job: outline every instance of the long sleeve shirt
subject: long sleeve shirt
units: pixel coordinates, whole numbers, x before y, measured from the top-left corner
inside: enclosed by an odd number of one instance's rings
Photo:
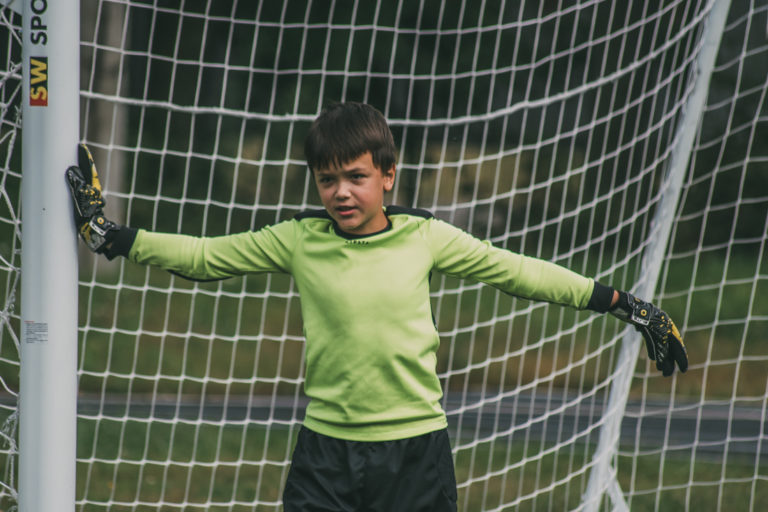
[[[155,265],[193,279],[217,279],[253,273],[276,272],[291,274],[299,291],[306,344],[305,394],[310,398],[304,425],[319,433],[347,440],[378,441],[406,438],[443,428],[448,424],[440,403],[442,392],[436,371],[439,338],[431,310],[429,281],[432,271],[483,282],[511,295],[584,309],[590,304],[596,282],[553,263],[498,248],[420,210],[389,206],[386,211],[390,225],[385,231],[362,237],[345,236],[324,211],[303,212],[292,219],[251,232],[208,238],[138,231],[127,256],[136,263]]]

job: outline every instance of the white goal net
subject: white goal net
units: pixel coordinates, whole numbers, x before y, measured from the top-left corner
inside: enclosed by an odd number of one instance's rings
[[[461,511],[562,510],[759,510],[768,498],[768,192],[768,5],[764,0],[542,1],[465,0],[439,1],[288,0],[280,2],[178,0],[152,1],[99,0],[81,3],[81,137],[93,152],[105,189],[108,217],[133,227],[206,236],[256,229],[320,205],[303,160],[303,137],[321,108],[334,101],[370,102],[389,119],[399,151],[397,184],[387,203],[420,207],[503,248],[540,257],[655,301],[672,315],[686,339],[690,360],[689,372],[664,379],[648,360],[640,336],[611,317],[508,297],[488,286],[434,275],[432,301],[441,340],[438,362],[450,427]],[[284,275],[260,275],[209,283],[193,283],[159,270],[96,257],[80,248],[76,509],[80,511],[277,511],[304,405],[302,324],[296,289]],[[20,186],[22,129],[21,15],[5,6],[0,16],[0,511],[16,507],[20,321],[18,307],[21,249]]]

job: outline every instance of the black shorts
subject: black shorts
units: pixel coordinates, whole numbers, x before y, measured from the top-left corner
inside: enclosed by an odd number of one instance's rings
[[[302,427],[299,433],[283,495],[284,512],[456,512],[456,485],[452,455],[447,430],[441,430],[408,439],[379,442],[346,441],[322,435]]]

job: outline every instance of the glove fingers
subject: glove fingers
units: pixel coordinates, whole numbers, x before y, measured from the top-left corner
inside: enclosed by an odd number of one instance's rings
[[[75,207],[75,218],[78,225],[79,225],[86,220],[86,213],[83,207],[82,191],[87,185],[83,177],[82,171],[77,166],[70,166],[67,170],[65,175],[68,183]]]
[[[685,372],[688,367],[688,362],[687,353],[681,336],[674,322],[670,318],[669,323],[669,336],[670,356],[677,364],[681,372]]]
[[[92,186],[101,192],[101,186],[95,164],[92,156],[86,145],[81,143],[82,144],[78,144],[78,165],[83,173],[86,184]]]
[[[671,357],[669,357],[661,361],[656,361],[656,368],[662,372],[663,376],[667,377],[672,375],[674,371],[675,364]]]
[[[78,166],[70,166],[65,174],[75,206],[75,220],[82,233],[83,224],[88,222],[91,217],[102,214],[104,204],[100,187],[93,162],[87,149],[84,145],[80,144],[78,148]]]
[[[681,342],[677,340],[673,340],[671,343],[671,357],[676,363],[681,372],[686,372],[688,368],[688,360],[686,351],[684,346]]]
[[[66,176],[70,189],[74,192],[78,190],[87,184],[80,168],[76,166],[70,166],[66,172]]]
[[[652,360],[657,360],[655,346],[653,340],[649,334],[645,330],[641,330],[641,332],[645,341],[648,358]]]

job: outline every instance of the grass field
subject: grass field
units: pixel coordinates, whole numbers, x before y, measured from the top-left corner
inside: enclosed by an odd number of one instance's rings
[[[260,511],[277,511],[279,507],[267,504],[277,502],[287,469],[285,463],[295,441],[296,430],[277,426],[270,428],[255,424],[196,425],[191,423],[135,422],[120,423],[102,419],[99,423],[81,419],[79,427],[77,496],[83,512],[110,510],[114,512],[185,511],[254,511],[253,501],[268,503],[254,509]],[[504,503],[518,502],[503,510],[528,511],[567,510],[578,506],[589,477],[587,463],[591,454],[583,445],[539,455],[519,443],[508,445],[505,438],[493,443],[480,444],[473,450],[460,450],[455,457],[460,509],[474,511],[493,509]],[[747,510],[750,503],[768,503],[768,465],[755,467],[754,459],[730,458],[724,466],[718,461],[697,460],[693,466],[687,454],[672,457],[649,454],[633,458],[618,457],[619,479],[630,500],[631,510],[653,510],[659,502],[661,510],[711,510],[713,503],[722,502],[731,510]],[[660,477],[670,489],[657,494]],[[493,469],[487,479],[474,480],[488,468]],[[549,492],[536,497],[535,489],[547,488]],[[574,470],[575,477],[567,480],[566,475]],[[540,453],[548,452],[549,446],[543,446]],[[530,462],[519,463],[525,455]],[[166,503],[161,507],[155,505],[159,500]],[[507,465],[506,472],[495,471]]]

